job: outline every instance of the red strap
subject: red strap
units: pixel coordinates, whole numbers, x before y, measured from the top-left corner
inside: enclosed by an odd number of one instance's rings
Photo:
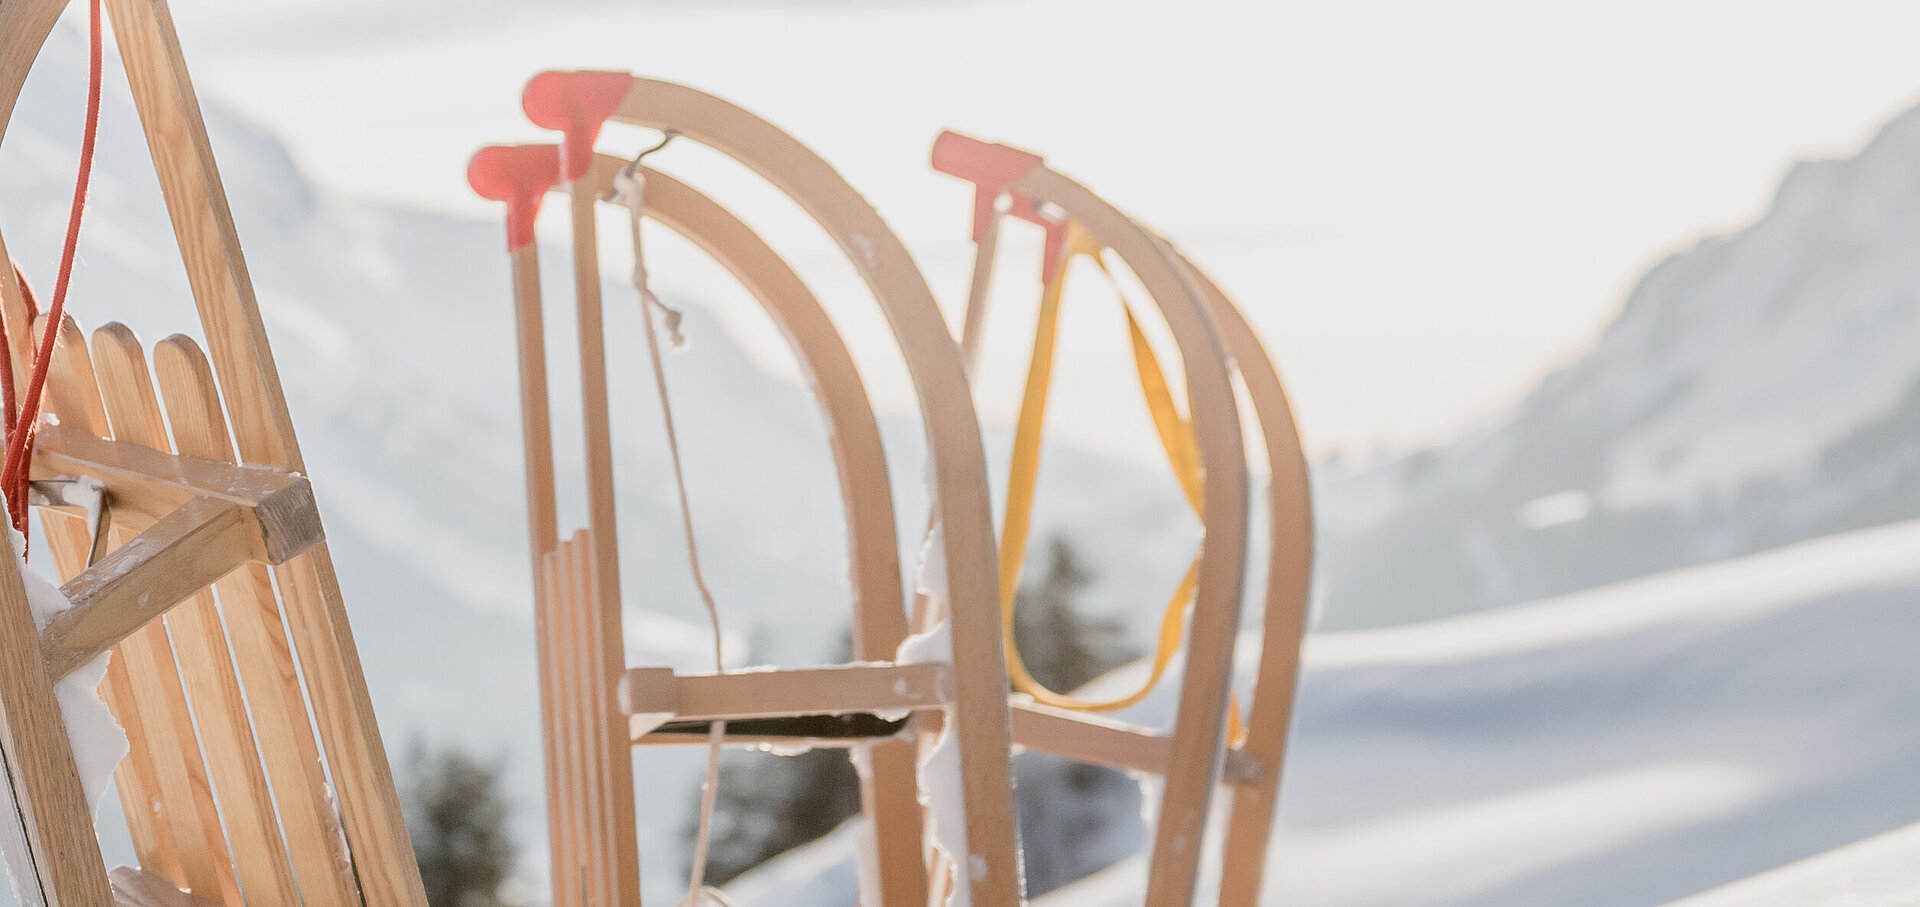
[[[552,144],[527,144],[523,145],[496,145],[482,148],[471,158],[467,171],[470,186],[483,198],[507,202],[507,245],[510,252],[531,243],[534,238],[534,224],[542,199],[560,178],[560,147]]]
[[[973,182],[976,186],[973,237],[976,243],[984,241],[997,197],[1007,193],[1010,203],[1008,214],[1041,226],[1047,232],[1041,279],[1043,285],[1050,284],[1064,261],[1068,226],[1065,221],[1043,215],[1030,196],[1010,191],[1011,185],[1044,162],[1040,155],[1003,144],[985,142],[948,130],[941,133],[934,143],[931,162],[933,169]]]
[[[571,183],[586,175],[590,167],[594,144],[604,123],[618,108],[633,85],[633,76],[628,72],[584,70],[580,71],[544,71],[531,78],[523,91],[523,109],[530,120],[540,127],[564,131],[560,154],[565,179]]]
[[[4,490],[14,527],[25,533],[27,526],[26,496],[32,447],[38,424],[52,352],[62,323],[92,171],[99,121],[103,48],[100,0],[92,0],[90,7],[90,51],[87,108],[79,162],[59,271],[28,385],[16,419],[8,434],[4,468],[0,468],[0,490]]]

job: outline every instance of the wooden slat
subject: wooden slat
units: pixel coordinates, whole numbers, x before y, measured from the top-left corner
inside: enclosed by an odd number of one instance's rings
[[[55,447],[66,429],[73,429],[92,439],[101,440],[110,438],[109,422],[99,390],[86,335],[73,316],[64,317],[58,333],[46,387],[47,410],[58,417],[61,425],[43,426],[35,446],[51,435]]]
[[[589,904],[607,903],[617,885],[617,874],[609,859],[612,851],[608,841],[610,791],[605,784],[606,755],[598,734],[599,711],[595,699],[597,669],[593,655],[595,619],[591,589],[591,576],[583,564],[591,557],[590,530],[581,530],[561,543],[552,556],[559,601],[563,603],[570,638],[569,671],[571,734],[579,811],[575,823],[582,899]]]
[[[212,907],[211,903],[181,890],[160,876],[139,868],[121,866],[111,871],[109,878],[112,888],[113,903],[121,907]]]
[[[229,655],[228,643],[211,590],[202,589],[192,600],[167,618],[198,727],[233,854],[237,879],[249,905],[295,905],[299,903],[278,819],[239,682]]]
[[[860,746],[874,746],[870,738],[737,734],[730,729],[723,744],[730,748],[759,749],[804,746],[811,749],[853,749]],[[704,746],[709,745],[709,736],[705,733],[692,734],[657,731],[637,738],[633,742],[634,747],[671,747]],[[911,740],[903,740],[908,746],[910,756],[912,744]]]
[[[188,276],[242,461],[305,470],[205,127],[167,9],[161,0],[107,0],[111,17]],[[425,898],[389,763],[380,736],[329,553],[323,544],[276,568],[354,857],[363,895],[371,907],[425,907]]]
[[[628,670],[618,689],[621,708],[638,719],[648,715],[666,715],[672,720],[710,721],[861,712],[900,712],[943,707],[953,699],[952,668],[942,664],[875,665],[863,664],[804,669],[787,669],[716,674],[676,675],[671,668],[638,668]],[[644,732],[635,724],[636,736]]]
[[[23,392],[31,365],[31,351],[35,345],[29,335],[33,320],[27,317],[23,294],[16,275],[10,264],[12,260],[5,243],[4,237],[0,235],[0,314],[4,314],[6,333],[0,340],[8,345],[17,394]],[[4,134],[5,122],[0,118],[0,134]],[[0,11],[0,21],[7,19],[7,11]],[[12,35],[0,37],[0,41],[11,41]]]
[[[268,571],[254,563],[223,578],[216,586],[253,723],[262,744],[262,757],[280,809],[280,818],[303,902],[311,907],[345,907],[354,901],[351,865],[341,858],[345,841],[331,802],[310,718],[298,685],[294,660]],[[155,345],[154,367],[178,450],[189,456],[229,461],[234,457],[210,367],[194,340],[175,334]]]
[[[569,561],[573,540],[564,538],[544,559],[543,570],[561,636],[557,663],[560,722],[557,731],[561,748],[559,765],[563,795],[568,808],[564,827],[570,859],[564,870],[572,904],[584,904],[597,896],[590,868],[594,857],[591,774],[588,768],[589,739],[586,722],[586,690],[581,678],[586,672],[581,641],[582,628],[573,597],[573,578]]]
[[[289,905],[297,899],[265,776],[227,646],[227,637],[212,596],[204,588],[165,620],[171,651],[154,650],[154,658],[163,671],[169,658],[189,699],[168,702],[179,726],[180,758],[191,777],[203,764],[208,778],[195,780],[217,788],[218,816],[196,791],[210,846],[220,838],[210,822],[223,821],[228,849],[213,849],[208,856],[221,876],[221,884],[241,885],[250,904]],[[127,326],[112,323],[94,331],[94,362],[115,439],[166,454],[171,449],[140,340]],[[204,754],[183,748],[192,741],[192,730],[197,730]],[[203,586],[230,571],[235,559],[224,557],[228,569],[206,578]],[[156,753],[163,773],[174,753]],[[179,713],[188,700],[198,722]]]
[[[52,686],[53,681],[40,657],[37,636],[19,562],[8,546],[0,546],[0,756],[4,756],[4,783],[12,785],[12,800],[20,815],[0,816],[0,821],[24,823],[24,842],[34,866],[15,869],[34,873],[35,879],[17,879],[23,886],[38,886],[48,907],[104,905],[109,896],[103,863],[92,828],[91,814]]]
[[[624,662],[624,640],[608,643],[607,600],[598,587],[604,573],[597,566],[599,544],[590,529],[577,532],[568,549],[567,566],[582,641],[579,682],[582,691],[590,801],[593,869],[597,876],[598,903],[619,903],[636,869],[626,864],[637,861],[636,828],[633,823],[631,754],[626,741],[624,720],[614,700],[614,686]]]
[[[249,536],[243,513],[232,504],[204,498],[195,500],[122,545],[61,588],[74,606],[54,619],[42,632],[42,647],[50,670],[60,678],[95,658],[229,572],[249,561]]]
[[[539,585],[538,606],[542,612],[540,620],[549,629],[542,661],[543,682],[552,688],[551,708],[544,714],[543,731],[549,750],[547,773],[550,780],[549,832],[554,852],[553,888],[556,907],[579,907],[585,903],[582,875],[585,819],[585,806],[580,769],[581,747],[585,739],[577,725],[578,694],[573,679],[575,671],[573,636],[575,622],[570,607],[564,577],[564,541],[558,547],[540,556],[536,578]]]
[[[597,834],[599,803],[589,762],[588,713],[588,660],[586,656],[586,613],[577,591],[578,579],[571,566],[575,540],[565,540],[547,556],[547,571],[553,583],[553,600],[561,621],[561,686],[564,748],[561,757],[570,812],[566,824],[572,856],[568,883],[579,906],[603,895],[591,868],[599,856]]]
[[[595,224],[597,197],[587,186],[571,185],[570,198],[589,525],[588,543],[593,626],[588,655],[594,667],[592,738],[601,768],[598,780],[604,792],[602,806],[608,811],[603,826],[614,886],[607,903],[637,903],[640,896],[640,873],[629,746],[625,718],[618,711],[612,692],[625,665],[625,653],[614,480],[606,367],[606,352]]]
[[[510,250],[520,389],[529,543],[535,587],[535,632],[540,672],[539,683],[550,864],[553,868],[551,886],[556,907],[573,906],[573,872],[561,870],[574,864],[569,825],[572,805],[563,794],[559,709],[558,621],[547,576],[546,556],[557,543],[552,437],[542,298],[540,289],[538,243],[528,243]]]
[[[157,820],[171,826],[185,877],[183,887],[197,895],[238,907],[240,894],[172,644],[164,621],[155,621],[115,649],[117,657],[126,660],[133,704],[146,724],[158,782]],[[153,394],[137,341],[124,326],[109,325],[95,331],[93,353],[96,376],[115,438],[141,443],[146,439],[164,436],[164,428],[141,400]],[[117,526],[109,531],[115,545],[125,544],[132,536],[125,526]]]
[[[115,657],[126,661],[130,701],[145,723],[157,781],[154,820],[169,826],[185,879],[184,887],[206,898],[237,905],[239,893],[202,756],[164,622],[156,622],[115,649]]]
[[[144,867],[182,886],[187,882],[171,827],[156,820],[158,777],[144,720],[133,704],[131,683],[124,658],[109,658],[106,677],[98,690],[129,739],[129,753],[115,770],[115,783],[135,851]],[[67,426],[100,438],[110,432],[84,336],[74,318],[64,318],[50,366],[47,391],[53,410]],[[77,576],[86,565],[91,541],[83,522],[71,515],[49,510],[42,511],[42,525],[57,574],[65,581]]]
[[[211,539],[200,539],[201,556],[227,569],[211,569],[194,575],[202,588],[166,619],[180,674],[190,701],[232,855],[235,876],[249,905],[292,905],[298,901],[278,821],[220,614],[207,586],[239,565],[232,551],[221,552]],[[94,347],[110,418],[114,419],[116,439],[167,453],[171,448],[140,340],[124,325],[108,324],[96,332]],[[232,503],[207,500],[207,506],[238,512]],[[244,524],[238,524],[243,532],[236,548],[245,544]],[[137,538],[114,553],[137,546]]]

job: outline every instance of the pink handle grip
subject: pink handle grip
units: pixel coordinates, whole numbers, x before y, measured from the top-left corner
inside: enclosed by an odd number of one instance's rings
[[[1067,235],[1067,222],[1044,216],[1031,198],[1023,194],[1009,192],[1009,187],[1044,161],[1039,155],[1003,144],[985,142],[948,130],[936,137],[930,162],[934,170],[973,182],[976,186],[973,232],[974,242],[985,241],[997,196],[1008,192],[1010,201],[1009,215],[1040,225],[1046,232],[1042,277],[1043,284],[1051,282],[1062,264]]]
[[[470,160],[467,170],[469,184],[482,198],[507,202],[507,238],[509,252],[534,241],[534,221],[543,198],[560,178],[560,148],[554,144],[489,145],[476,152]]]
[[[618,108],[633,85],[633,76],[628,72],[584,70],[580,71],[546,71],[535,75],[523,89],[522,108],[535,125],[564,132],[560,153],[565,179],[570,182],[583,178],[590,168],[594,143],[605,122]]]

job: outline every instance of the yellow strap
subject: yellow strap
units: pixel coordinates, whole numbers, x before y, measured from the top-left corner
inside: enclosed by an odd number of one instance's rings
[[[1000,585],[1004,642],[1009,674],[1016,689],[1044,705],[1078,711],[1115,711],[1139,703],[1158,683],[1180,647],[1186,607],[1196,594],[1199,562],[1197,555],[1164,610],[1151,669],[1142,686],[1128,695],[1105,701],[1082,700],[1053,691],[1038,682],[1026,669],[1015,639],[1015,603],[1031,525],[1031,513],[1065,277],[1074,256],[1088,256],[1112,279],[1101,257],[1099,244],[1078,225],[1071,225],[1064,260],[1042,296],[1030,366],[1015,433],[1000,556]],[[1115,284],[1129,321],[1137,373],[1158,433],[1183,490],[1197,515],[1203,509],[1203,482],[1191,423],[1177,409],[1162,369],[1130,306]],[[1238,714],[1229,717],[1229,740],[1238,735]]]
[[[1195,436],[1190,422],[1179,413],[1158,360],[1140,325],[1131,305],[1114,282],[1115,291],[1125,310],[1139,381],[1162,444],[1184,493],[1196,515],[1204,515],[1204,488]],[[1112,283],[1113,276],[1097,253],[1093,258]]]

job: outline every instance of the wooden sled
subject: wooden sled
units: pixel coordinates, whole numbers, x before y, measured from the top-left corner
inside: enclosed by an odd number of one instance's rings
[[[1166,785],[1153,836],[1144,903],[1153,907],[1193,904],[1213,792],[1222,785],[1230,793],[1220,905],[1250,907],[1257,903],[1277,796],[1306,613],[1312,553],[1311,512],[1306,464],[1284,388],[1254,330],[1217,285],[1167,243],[1076,182],[1052,170],[1036,154],[947,132],[933,146],[934,169],[970,180],[976,187],[973,236],[979,247],[961,338],[970,360],[977,360],[995,246],[1004,214],[1037,223],[1047,231],[1045,284],[1063,280],[1070,257],[1111,251],[1134,272],[1173,335],[1184,371],[1191,431],[1200,467],[1187,491],[1202,517],[1204,541],[1191,608],[1178,712],[1170,733],[1109,720],[1091,712],[1049,707],[1017,695],[1011,709],[1015,744],[1081,761],[1160,776]],[[1265,502],[1270,527],[1260,660],[1242,734],[1232,741],[1227,733],[1229,690],[1239,628],[1246,547],[1248,469],[1233,379],[1243,388],[1271,471]],[[1001,551],[1002,566],[1019,563],[1017,552]],[[1017,573],[1003,576],[1003,595],[1009,596]],[[1170,618],[1177,628],[1182,601],[1175,601]],[[1037,412],[1031,436],[1037,458]],[[1024,526],[1012,544],[1025,545]],[[1050,287],[1057,308],[1059,286]]]
[[[0,742],[21,819],[20,863],[30,904],[94,907],[110,904],[382,905],[425,907],[425,897],[299,449],[205,129],[164,1],[108,0],[107,5],[198,308],[206,345],[176,334],[147,349],[123,326],[107,325],[87,340],[71,320],[61,324],[45,409],[58,423],[42,431],[30,473],[38,488],[88,486],[104,496],[88,521],[48,491],[41,524],[73,608],[40,631],[30,618],[19,564],[0,555]],[[113,654],[101,692],[130,740],[115,779],[140,866],[106,872],[52,684],[75,667],[109,649]],[[29,68],[66,0],[7,0],[0,9],[0,131],[10,117]],[[35,344],[11,269],[0,269],[13,363],[29,363]]]
[[[549,73],[530,81],[523,101],[534,122],[565,132],[560,146],[496,146],[477,155],[469,174],[481,195],[507,201],[519,336],[532,552],[537,588],[556,906],[639,902],[629,746],[704,741],[713,722],[723,722],[729,745],[802,741],[864,752],[862,801],[876,877],[866,880],[877,906],[944,903],[951,885],[967,887],[975,905],[1014,905],[1022,899],[1009,768],[1010,740],[1000,637],[993,610],[995,553],[982,444],[958,350],[920,273],[888,226],[832,168],[790,136],[738,107],[680,85],[606,72]],[[833,444],[848,528],[854,592],[853,643],[858,665],[696,676],[624,664],[601,302],[593,211],[626,159],[592,154],[597,133],[606,121],[671,131],[737,159],[792,198],[833,237],[879,301],[910,372],[926,428],[935,502],[943,529],[946,595],[952,609],[953,664],[899,664],[894,658],[908,631],[887,466],[870,403],[842,340],[806,286],[752,230],[721,207],[666,175],[644,168],[646,216],[685,236],[729,270],[782,327],[817,390]],[[569,196],[585,410],[589,527],[563,537],[556,529],[543,327],[532,219],[539,199],[556,185]],[[916,788],[916,747],[944,725],[958,742],[968,853],[952,855],[965,870],[930,886]]]

